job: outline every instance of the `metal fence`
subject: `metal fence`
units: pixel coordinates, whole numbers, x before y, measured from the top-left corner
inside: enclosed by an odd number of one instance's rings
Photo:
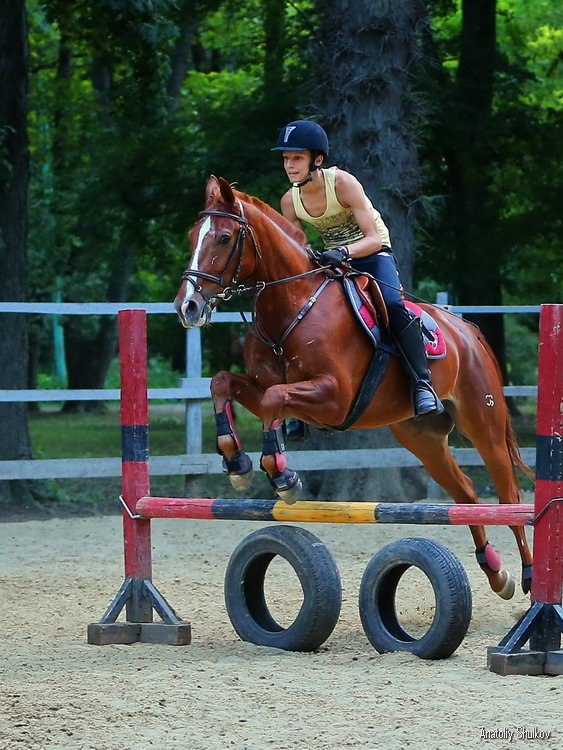
[[[186,428],[185,453],[173,456],[152,456],[150,462],[150,474],[163,476],[222,473],[220,456],[202,452],[202,401],[210,398],[209,389],[210,378],[202,378],[202,353],[200,328],[186,331],[186,372],[177,388],[148,388],[148,398],[153,399],[186,401],[185,418]],[[121,458],[85,458],[0,461],[0,480],[113,477],[121,475]],[[307,470],[379,468],[421,466],[419,460],[403,448],[301,451],[291,453],[291,466],[297,470]],[[0,313],[56,315],[116,315],[121,309],[144,309],[149,314],[176,314],[171,303],[30,303],[0,302]],[[78,400],[83,401],[115,401],[120,399],[120,389],[90,389],[86,390],[54,389],[0,390],[0,402],[54,402]],[[458,315],[466,313],[539,313],[540,306],[449,306],[446,293],[439,293],[435,303]],[[484,464],[474,449],[453,448],[452,453],[459,464],[465,466],[479,466]],[[537,386],[507,386],[504,390],[506,396],[537,396]],[[214,312],[213,323],[241,322],[240,314]],[[526,448],[521,450],[524,459],[530,466],[535,464],[535,448]],[[260,454],[250,454],[254,461]]]

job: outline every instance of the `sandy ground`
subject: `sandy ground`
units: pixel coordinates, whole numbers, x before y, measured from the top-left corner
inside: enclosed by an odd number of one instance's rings
[[[7,750],[249,750],[415,748],[563,748],[561,677],[497,676],[486,669],[486,646],[495,645],[528,606],[528,599],[519,592],[511,602],[503,602],[490,592],[475,562],[469,533],[466,528],[306,525],[328,545],[341,571],[344,600],[340,622],[326,644],[314,654],[291,653],[240,642],[232,628],[223,603],[223,577],[227,562],[238,541],[263,523],[171,520],[153,522],[155,584],[181,616],[192,622],[193,645],[182,647],[141,644],[96,647],[86,644],[86,624],[100,618],[123,580],[121,522],[117,516],[0,523],[0,598],[3,616],[0,626],[0,749]],[[357,608],[358,585],[367,562],[384,543],[404,536],[430,536],[452,548],[467,569],[473,590],[473,617],[467,637],[451,659],[426,662],[408,654],[377,654],[362,631]],[[520,574],[512,533],[503,528],[491,528],[490,539],[502,551],[505,565]],[[416,612],[418,582],[413,578],[411,590],[405,592]],[[552,732],[549,739],[518,738],[524,732]],[[276,605],[283,609],[283,590]]]

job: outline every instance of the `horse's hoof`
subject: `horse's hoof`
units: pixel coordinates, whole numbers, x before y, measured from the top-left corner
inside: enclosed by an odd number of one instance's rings
[[[526,594],[530,592],[532,582],[533,568],[532,564],[526,564],[522,566],[522,575],[521,584],[523,592]]]
[[[287,504],[294,504],[299,498],[300,494],[302,490],[302,483],[299,478],[294,486],[287,490],[277,490],[277,496]]]
[[[229,474],[229,479],[232,487],[238,492],[242,492],[247,491],[251,488],[253,475],[253,469],[244,474]]]
[[[509,600],[514,596],[515,590],[515,583],[514,579],[511,574],[507,571],[500,571],[506,573],[506,580],[501,590],[496,592],[498,596],[505,600]]]

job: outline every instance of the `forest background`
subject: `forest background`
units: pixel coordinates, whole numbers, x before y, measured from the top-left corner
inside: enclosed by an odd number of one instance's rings
[[[270,152],[280,128],[293,118],[312,117],[327,129],[331,143],[330,162],[354,172],[388,223],[406,288],[432,302],[437,291],[448,291],[450,302],[471,305],[560,303],[563,276],[561,244],[563,40],[561,4],[549,0],[48,0],[0,0],[0,301],[171,301],[188,255],[186,233],[201,208],[207,175],[219,174],[277,208],[287,184],[278,156]],[[51,320],[40,316],[0,314],[0,389],[35,387],[41,375],[55,373]],[[68,388],[103,388],[116,346],[115,320],[109,316],[69,318],[62,319]],[[32,458],[27,404],[0,403],[0,459]],[[507,381],[522,383],[534,375],[534,349],[507,363],[503,315],[476,318],[499,356]],[[222,325],[205,333],[205,374],[242,364],[228,342],[238,339],[241,329]],[[165,315],[151,322],[151,353],[183,371],[183,331]],[[15,503],[43,494],[40,484],[0,481],[0,503]],[[537,328],[537,318],[520,316],[512,334],[520,341]]]

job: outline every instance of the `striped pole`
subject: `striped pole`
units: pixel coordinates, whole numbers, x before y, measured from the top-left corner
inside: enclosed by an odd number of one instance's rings
[[[137,641],[175,645],[185,645],[191,643],[191,628],[189,622],[181,620],[171,606],[152,583],[151,532],[150,519],[139,517],[135,510],[138,500],[149,492],[148,406],[147,391],[147,326],[146,311],[141,309],[121,310],[118,315],[121,393],[122,491],[125,580],[101,619],[88,625],[88,642],[97,645],[116,643],[132,643]],[[127,621],[118,623],[117,619],[124,607]],[[153,622],[153,610],[160,616],[161,621]]]
[[[137,500],[149,491],[148,405],[147,396],[147,333],[146,310],[123,310],[118,313],[121,396],[122,483],[125,574],[126,578],[149,581],[152,577],[151,544],[151,521],[134,518]],[[152,609],[149,601],[144,596],[134,596],[127,601],[127,620],[138,621],[152,621]]]
[[[496,647],[489,649],[489,668],[500,674],[563,674],[563,652],[560,648],[563,629],[562,591],[563,587],[563,305],[542,305],[540,315],[539,340],[536,456],[536,481],[534,511],[533,573],[531,592],[531,606]],[[529,649],[522,648],[529,641]]]
[[[290,505],[281,500],[269,499],[242,499],[172,498],[147,496],[140,499],[136,506],[137,513],[145,518],[180,518],[201,519],[333,523],[348,524],[414,524],[437,525],[524,525],[531,522],[534,516],[534,505],[528,504],[500,505],[496,504],[460,505],[413,503],[343,502],[301,501]]]
[[[535,511],[537,516],[544,513],[535,526],[533,553],[534,557],[534,568],[532,587],[532,601],[561,605],[563,582],[563,305],[543,305],[540,316],[538,375]]]

